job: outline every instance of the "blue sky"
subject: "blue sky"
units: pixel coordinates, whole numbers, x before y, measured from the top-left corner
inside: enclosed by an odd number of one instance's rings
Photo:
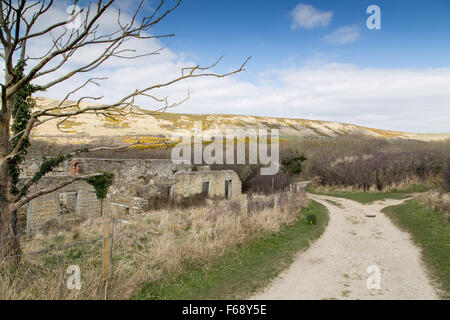
[[[152,34],[175,33],[175,37],[129,44],[141,54],[163,46],[168,46],[161,55],[130,61],[114,61],[95,71],[95,76],[110,78],[102,82],[101,92],[105,95],[105,102],[112,102],[133,90],[176,77],[183,66],[208,65],[224,54],[224,60],[213,70],[217,72],[229,71],[239,66],[248,56],[252,56],[246,72],[223,79],[206,79],[190,80],[154,93],[173,101],[182,100],[188,91],[192,93],[188,101],[173,111],[189,113],[241,114],[336,121],[384,129],[418,132],[450,132],[450,0],[370,0],[299,0],[269,1],[247,0],[184,0],[182,4],[152,30]],[[378,5],[381,10],[381,30],[369,30],[365,24],[369,16],[366,12],[369,5]],[[69,86],[50,89],[46,96],[59,98],[73,86],[86,80],[81,76],[73,79]],[[121,10],[133,7],[138,1],[117,2]],[[150,13],[157,1],[146,1],[146,13]],[[145,108],[155,107],[150,101],[140,100],[140,105]],[[114,22],[114,8],[106,20],[105,26]],[[101,90],[96,87],[79,94],[95,94]],[[59,14],[64,14],[67,2],[61,2]],[[94,50],[83,55],[93,55]],[[168,0],[167,6],[176,1]]]
[[[177,11],[155,30],[163,32],[175,32],[176,38],[165,41],[174,51],[183,51],[202,61],[210,61],[221,54],[226,54],[225,66],[231,66],[249,54],[253,57],[248,74],[253,74],[271,67],[280,67],[292,63],[301,64],[304,60],[322,56],[328,56],[340,62],[357,64],[362,67],[389,68],[430,68],[450,66],[450,1],[446,0],[398,0],[380,1],[348,0],[333,1],[327,0],[314,0],[302,2],[286,0],[282,1],[266,1],[250,0],[242,1],[197,0],[185,1]],[[309,4],[322,11],[332,11],[333,17],[328,26],[309,29],[291,29],[292,19],[290,13],[298,3]],[[360,36],[355,42],[344,45],[338,45],[322,41],[324,36],[345,25],[354,25],[360,28]],[[367,30],[366,21],[369,16],[365,11],[370,4],[376,4],[381,8],[382,18],[382,30]]]

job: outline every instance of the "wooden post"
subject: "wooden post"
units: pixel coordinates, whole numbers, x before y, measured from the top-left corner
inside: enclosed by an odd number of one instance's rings
[[[274,196],[274,210],[278,210],[279,208],[279,196],[280,195],[276,194]]]
[[[27,233],[31,233],[33,229],[33,201],[30,201],[27,206],[27,214],[26,227],[26,231]]]
[[[110,222],[106,222],[104,227],[104,231],[103,254],[103,273],[105,277],[109,277],[112,276],[113,269],[112,260],[113,241],[114,229],[114,222],[112,218],[111,218]]]
[[[241,194],[240,197],[240,202],[241,214],[246,215],[248,214],[248,203],[247,194]]]

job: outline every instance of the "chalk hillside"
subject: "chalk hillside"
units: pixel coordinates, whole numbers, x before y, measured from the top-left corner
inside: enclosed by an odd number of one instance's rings
[[[202,121],[204,130],[217,130],[222,131],[230,128],[243,129],[256,128],[279,129],[281,138],[291,140],[307,137],[333,137],[343,135],[359,135],[390,139],[414,139],[428,141],[450,139],[450,133],[434,134],[423,134],[384,130],[369,128],[357,125],[326,121],[237,115],[206,114],[202,115],[186,114],[164,112],[158,113],[140,108],[136,108],[135,113],[124,116],[106,117],[98,116],[93,113],[83,114],[69,119],[58,125],[61,119],[48,121],[39,126],[33,133],[33,138],[58,143],[88,143],[95,139],[106,138],[119,141],[128,141],[166,137],[181,129],[192,129],[194,121]],[[60,104],[60,100],[44,98],[36,98],[38,107],[56,107]],[[53,112],[62,112],[57,109]]]

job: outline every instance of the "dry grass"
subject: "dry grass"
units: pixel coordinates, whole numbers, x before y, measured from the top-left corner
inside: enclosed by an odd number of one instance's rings
[[[247,215],[241,214],[239,204],[232,201],[212,200],[204,207],[180,210],[150,212],[140,216],[127,217],[125,222],[120,222],[115,225],[114,254],[114,276],[107,284],[101,273],[102,241],[95,242],[37,255],[27,255],[16,268],[0,264],[0,299],[129,299],[145,282],[161,283],[165,278],[175,276],[183,272],[189,266],[205,265],[238,245],[254,239],[268,232],[277,232],[281,226],[294,223],[298,218],[298,211],[307,205],[308,200],[303,194],[286,193],[268,196],[254,195],[249,201],[249,211]],[[102,237],[102,220],[91,219],[86,221],[75,230],[57,232],[47,235],[38,235],[22,243],[23,253],[32,252],[52,245],[56,248],[75,242]],[[65,271],[71,265],[78,265],[81,270],[82,290],[67,290],[66,282],[68,277]]]
[[[419,201],[423,204],[431,208],[433,211],[443,213],[444,221],[449,222],[450,218],[450,193],[442,192],[443,191],[432,190],[419,197]]]

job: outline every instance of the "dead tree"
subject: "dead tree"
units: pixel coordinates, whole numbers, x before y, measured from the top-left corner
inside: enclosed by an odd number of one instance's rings
[[[126,46],[128,40],[137,39],[144,41],[150,39],[173,36],[173,34],[155,35],[151,33],[151,29],[177,8],[182,0],[169,7],[163,0],[147,17],[143,12],[143,1],[136,7],[134,13],[125,19],[121,11],[113,7],[115,0],[92,2],[82,10],[76,10],[78,1],[74,0],[72,13],[69,19],[54,21],[49,13],[54,5],[54,1],[0,0],[0,56],[3,61],[4,79],[1,86],[0,135],[0,235],[2,245],[0,249],[0,257],[7,257],[19,255],[20,249],[18,238],[17,213],[18,209],[37,197],[53,192],[77,180],[89,178],[100,174],[73,176],[60,184],[30,193],[31,187],[36,185],[41,177],[45,175],[62,162],[81,152],[86,152],[90,150],[76,150],[72,153],[44,161],[40,169],[32,179],[19,186],[18,179],[20,172],[19,166],[24,158],[31,141],[30,136],[35,129],[47,121],[56,120],[59,126],[71,117],[86,113],[94,113],[98,116],[110,117],[123,116],[135,112],[135,101],[137,97],[144,97],[159,104],[157,111],[161,112],[178,105],[184,101],[169,104],[166,98],[158,98],[153,91],[186,79],[200,77],[223,77],[243,71],[247,60],[236,70],[221,75],[210,71],[219,61],[208,67],[197,66],[182,68],[178,77],[166,82],[148,85],[144,88],[135,90],[113,104],[86,104],[86,102],[98,101],[103,97],[99,96],[92,97],[84,96],[72,103],[70,99],[82,89],[90,85],[99,85],[102,78],[91,78],[83,84],[69,92],[59,105],[50,107],[36,107],[31,97],[33,93],[41,92],[71,79],[77,74],[88,74],[102,65],[110,59],[135,59],[143,56]],[[30,42],[51,37],[51,42],[44,55],[39,57],[30,56],[27,47]],[[77,65],[74,61],[81,49],[90,47],[101,48],[100,53],[88,61]],[[102,31],[100,19],[110,12],[117,14],[115,31],[109,32]],[[39,21],[53,21],[48,27],[41,27]],[[145,53],[144,57],[159,54],[161,50]],[[33,84],[44,79],[51,79],[47,82],[38,86]],[[68,28],[68,24],[72,26],[77,22],[76,27]]]

